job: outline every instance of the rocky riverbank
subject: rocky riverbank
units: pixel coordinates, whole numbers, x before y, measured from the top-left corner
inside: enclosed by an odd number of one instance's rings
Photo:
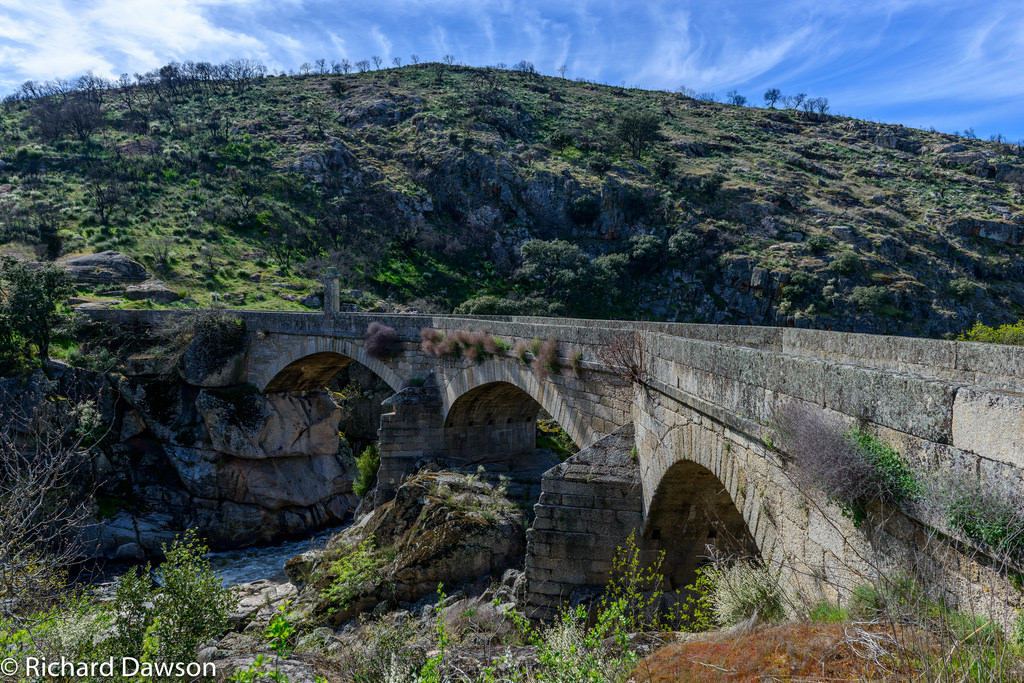
[[[239,381],[247,335],[237,320],[201,323],[181,349],[158,348],[156,353],[136,354],[110,372],[99,372],[52,362],[28,374],[0,379],[0,413],[7,416],[16,439],[30,440],[44,413],[62,412],[85,419],[63,446],[81,449],[75,488],[92,509],[82,540],[81,555],[134,562],[161,555],[162,545],[191,528],[215,550],[271,543],[289,538],[308,537],[313,531],[350,520],[358,501],[352,490],[356,473],[352,443],[340,430],[346,427],[357,445],[373,430],[356,422],[379,420],[380,393],[372,375],[337,380],[351,387],[343,400],[335,400],[327,389],[300,393],[263,394]]]

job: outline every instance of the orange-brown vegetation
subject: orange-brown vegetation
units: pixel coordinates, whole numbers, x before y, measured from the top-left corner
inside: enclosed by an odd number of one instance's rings
[[[700,640],[670,645],[641,661],[632,674],[634,683],[674,683],[723,681],[734,682],[757,681],[902,681],[916,678],[916,672],[905,670],[906,664],[886,656],[879,645],[891,640],[881,629],[870,636],[860,629],[849,624],[793,623],[759,629],[737,636],[711,636]]]

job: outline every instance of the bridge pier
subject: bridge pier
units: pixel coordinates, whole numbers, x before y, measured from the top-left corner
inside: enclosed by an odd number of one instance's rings
[[[624,546],[631,532],[637,532],[637,543],[643,522],[640,464],[633,456],[634,432],[631,422],[543,474],[541,497],[535,507],[535,520],[527,535],[527,553],[525,565],[528,614],[533,618],[552,619],[565,602],[576,602],[598,594],[607,584],[616,548]]]
[[[382,415],[378,434],[380,463],[372,504],[376,506],[391,499],[404,476],[412,470],[415,462],[423,458],[444,456],[444,432],[441,401],[435,384],[430,382],[422,386],[408,386],[381,403],[385,406],[392,407],[393,411]]]

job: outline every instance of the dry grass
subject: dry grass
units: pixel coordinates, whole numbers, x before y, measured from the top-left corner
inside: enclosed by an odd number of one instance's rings
[[[639,663],[631,676],[635,683],[677,683],[695,681],[902,681],[915,678],[919,672],[898,670],[890,653],[893,638],[882,629],[862,628],[849,624],[793,623],[760,629],[734,637],[713,637],[691,642],[674,644],[662,649]]]

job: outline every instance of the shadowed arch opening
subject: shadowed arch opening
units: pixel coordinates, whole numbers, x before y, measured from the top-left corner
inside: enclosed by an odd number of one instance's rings
[[[500,461],[536,452],[537,447],[537,426],[538,416],[547,418],[540,404],[524,390],[510,383],[498,381],[484,384],[470,390],[461,396],[452,404],[444,422],[445,444],[448,457],[468,464]]]
[[[343,370],[356,362],[353,358],[334,352],[318,352],[300,358],[283,367],[270,381],[264,389],[264,393],[285,392],[304,392],[322,389]]]
[[[722,482],[708,469],[692,461],[683,461],[675,464],[666,472],[655,493],[647,515],[643,537],[645,549],[653,553],[664,550],[665,558],[663,567],[669,590],[679,590],[694,582],[697,569],[706,563],[712,555],[742,557],[759,556],[759,551],[745,520]]]

